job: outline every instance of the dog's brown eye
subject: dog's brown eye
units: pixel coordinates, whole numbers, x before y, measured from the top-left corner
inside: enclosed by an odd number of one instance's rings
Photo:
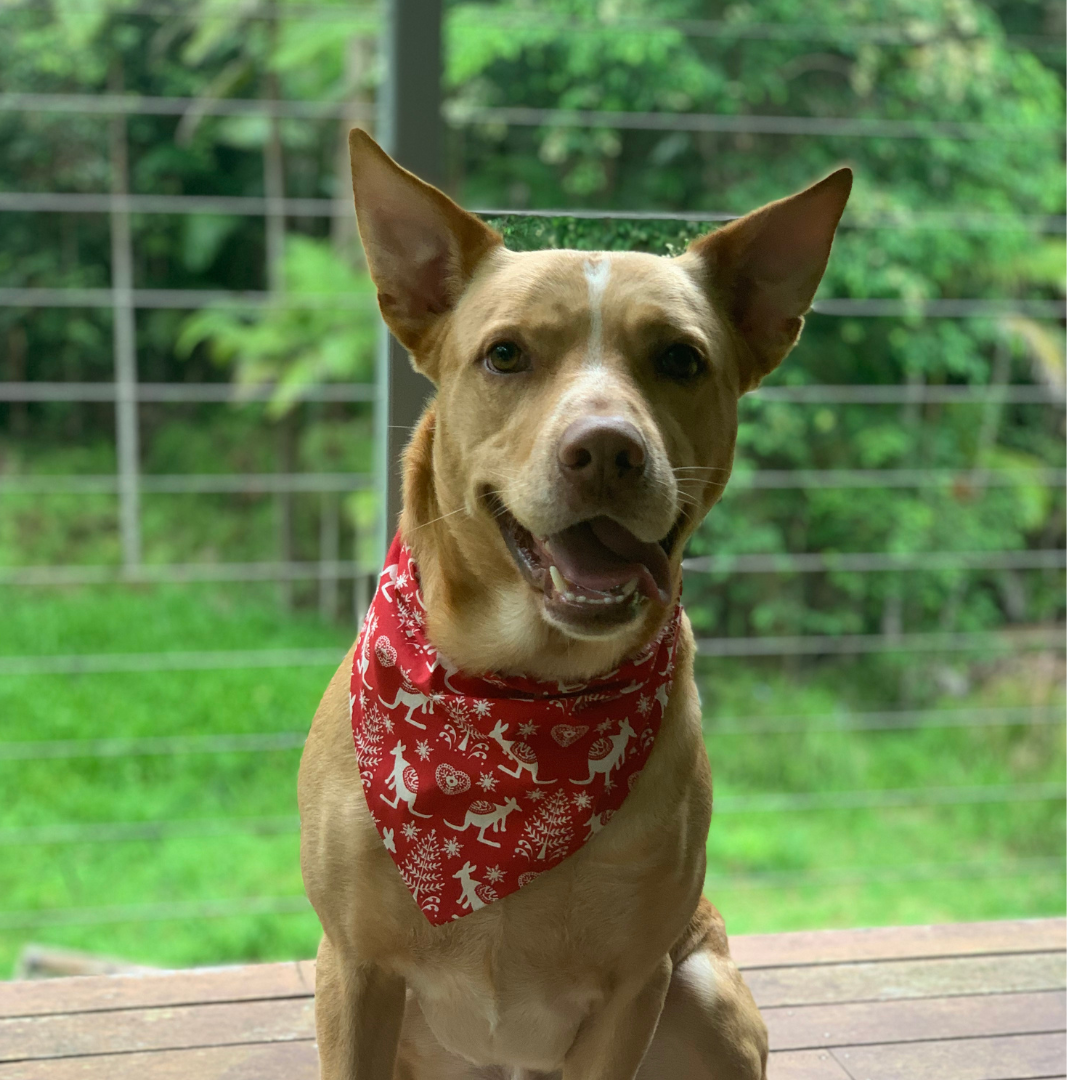
[[[511,342],[499,342],[490,349],[486,358],[487,366],[492,370],[501,374],[507,374],[519,372],[525,370],[528,366],[525,356],[517,345]]]
[[[698,350],[686,343],[677,343],[667,348],[656,360],[657,371],[663,377],[682,382],[689,381],[701,374],[705,368],[704,360]]]

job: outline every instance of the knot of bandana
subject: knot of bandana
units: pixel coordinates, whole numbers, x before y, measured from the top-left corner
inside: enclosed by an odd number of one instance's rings
[[[668,699],[678,643],[681,610],[678,606],[659,634],[643,650],[616,669],[584,683],[566,684],[490,674],[468,677],[435,650],[425,635],[425,613],[415,563],[399,536],[395,537],[358,639],[352,668],[350,702],[357,761],[368,807],[407,887],[429,922],[436,925],[467,915],[521,888],[584,845],[606,825],[633,788],[649,756]]]

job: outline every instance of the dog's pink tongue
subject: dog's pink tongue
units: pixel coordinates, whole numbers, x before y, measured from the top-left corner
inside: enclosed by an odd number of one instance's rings
[[[642,541],[609,517],[600,517],[579,524],[547,538],[546,545],[559,571],[568,582],[596,591],[606,591],[620,588],[636,577],[641,591],[662,603],[667,603],[670,598],[670,568],[668,558],[659,543]]]

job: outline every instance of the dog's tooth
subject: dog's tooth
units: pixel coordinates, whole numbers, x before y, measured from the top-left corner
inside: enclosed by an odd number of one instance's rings
[[[623,585],[620,590],[622,596],[628,597],[636,591],[638,583],[638,578],[635,577]]]
[[[588,602],[588,597],[582,595],[578,595],[574,598],[579,602]]]
[[[607,596],[603,598],[603,604],[611,604],[615,602],[615,597]]]
[[[554,586],[557,591],[563,594],[568,593],[568,587],[566,582],[561,573],[556,566],[553,564],[549,566],[549,572]]]

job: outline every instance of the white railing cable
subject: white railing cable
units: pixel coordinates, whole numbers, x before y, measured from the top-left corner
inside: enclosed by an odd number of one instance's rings
[[[184,650],[141,653],[67,654],[45,654],[38,656],[0,656],[0,676],[71,674],[155,673],[164,671],[243,670],[262,668],[313,667],[333,670],[344,658],[347,647],[309,647],[228,650]]]
[[[315,580],[327,577],[349,580],[367,576],[371,571],[347,560],[318,560],[320,561],[156,564],[145,562],[134,568],[126,568],[115,564],[0,567],[0,585],[43,587],[54,586],[67,587],[79,585],[225,583],[298,581]]]
[[[938,652],[1059,649],[1065,647],[1066,637],[1064,629],[1056,627],[1037,627],[997,631],[941,631],[892,634],[787,635],[714,638],[700,637],[696,641],[698,657],[746,657],[860,655],[900,652]]]
[[[852,713],[707,719],[702,725],[705,736],[722,736],[776,734],[846,734],[857,731],[906,731],[926,728],[1059,725],[1065,722],[1064,705],[908,710],[884,710]],[[28,761],[89,758],[165,757],[293,751],[304,747],[307,731],[209,735],[128,737],[0,742],[0,761]]]
[[[461,101],[446,101],[443,108],[444,118],[453,126],[500,124],[531,127],[549,126],[643,130],[854,138],[933,139],[1026,141],[1039,136],[1063,137],[1063,126],[955,121],[909,120],[869,117],[828,117],[613,110],[581,110],[519,106],[483,106]],[[92,94],[61,94],[0,92],[0,112],[85,114],[106,116],[123,115],[183,116],[193,109],[210,116],[267,116],[302,119],[370,119],[371,111],[350,102],[142,96],[112,93]]]
[[[788,734],[810,735],[825,734],[846,734],[858,731],[909,731],[934,728],[1059,725],[1065,722],[1065,706],[1043,705],[1039,706],[987,707],[958,707],[943,709],[882,710],[849,713],[845,712],[806,715],[744,716],[729,718],[713,718],[703,721],[703,731],[706,736],[725,737],[739,735]],[[0,743],[0,761],[6,751]],[[8,747],[19,747],[19,743],[8,743]]]
[[[139,403],[224,403],[236,405],[268,402],[276,396],[278,389],[269,385],[248,386],[232,382],[210,383],[154,383],[140,382],[134,390]],[[0,382],[0,401],[35,402],[55,401],[70,402],[113,402],[117,392],[113,383],[99,382],[66,382],[62,381]],[[357,403],[374,401],[377,388],[371,383],[326,383],[289,391],[291,400],[326,403]],[[1041,389],[1036,387],[1018,387],[1023,391]]]
[[[745,490],[780,489],[951,487],[961,491],[980,488],[1034,485],[1063,488],[1066,484],[1066,469],[1019,468],[1015,469],[862,469],[741,471],[733,474],[726,489],[728,496]],[[142,474],[139,487],[147,493],[181,494],[350,491],[372,485],[371,474],[337,473]],[[105,474],[65,475],[39,474],[0,474],[0,495],[53,494],[113,494],[119,489],[116,476]]]
[[[856,553],[833,552],[790,554],[786,553],[702,556],[685,558],[682,563],[683,570],[693,573],[723,573],[727,574],[776,573],[927,571],[970,569],[1063,569],[1066,565],[1067,550],[1024,549],[1014,551],[960,552]]]
[[[1024,315],[1032,318],[1061,319],[1068,313],[1066,300],[1038,299],[939,299],[845,298],[816,300],[811,311],[826,316],[884,318],[999,318],[1011,315]],[[365,296],[349,293],[296,292],[279,294],[258,290],[238,291],[193,289],[131,289],[131,304],[135,309],[191,310],[208,307],[255,310],[270,307],[293,310],[355,310],[367,308],[371,301]],[[108,288],[86,287],[7,287],[0,287],[0,307],[39,307],[112,308],[114,292]]]
[[[1038,627],[998,631],[879,634],[763,636],[697,639],[697,654],[701,657],[756,657],[795,655],[848,655],[899,652],[935,652],[1064,649],[1066,634],[1061,627]],[[0,656],[0,676],[28,676],[74,674],[103,674],[312,666],[330,668],[342,662],[347,646],[339,648],[328,647],[233,650],[183,650],[140,653],[88,653]]]
[[[806,404],[950,404],[954,405],[1065,404],[1064,389],[1042,385],[992,385],[813,384],[761,387],[745,396],[743,402]],[[143,383],[137,384],[136,393],[138,401],[148,403],[220,403],[241,404],[272,400],[277,390],[271,385],[249,386],[233,383]],[[42,402],[51,401],[110,402],[115,400],[116,391],[113,382],[35,381],[28,382],[0,381],[0,401]],[[375,400],[376,386],[363,383],[326,383],[290,391],[296,400],[319,402],[369,402]]]
[[[833,791],[761,793],[713,797],[713,814],[794,812],[857,809],[900,808],[997,803],[1058,801],[1066,798],[1066,783],[1047,782],[1043,783],[953,786],[901,789],[868,789]]]
[[[241,734],[174,736],[124,737],[100,739],[21,741],[0,743],[0,761],[22,761],[91,758],[121,758],[151,756],[183,756],[203,754],[254,753],[295,750],[303,746],[307,735],[306,731]]]
[[[300,819],[294,815],[248,817],[238,816],[210,819],[162,820],[88,823],[83,822],[0,828],[0,847],[11,846],[131,842],[136,841],[156,841],[180,838],[203,838],[241,835],[248,836],[269,836],[298,832]]]
[[[347,492],[370,487],[374,481],[369,473],[328,473],[141,474],[140,489],[148,493],[175,494],[247,494],[325,492]],[[115,494],[118,489],[117,477],[109,474],[63,475],[34,474],[16,475],[0,475],[0,494]]]
[[[264,216],[269,206],[266,196],[176,195],[43,192],[6,192],[0,192],[0,211],[18,212],[103,213],[122,209],[130,213],[178,215],[217,213],[241,216]],[[920,211],[906,210],[891,212],[851,212],[840,221],[843,229],[960,231],[969,232],[1023,231],[1065,233],[1067,229],[1066,215],[1017,215],[972,211]],[[677,212],[664,210],[640,211],[596,209],[484,209],[472,211],[483,217],[563,218],[585,220],[670,221],[692,224],[722,223],[739,217],[737,213],[720,211]],[[283,198],[276,203],[290,217],[353,217],[355,211],[353,201],[324,198]]]

